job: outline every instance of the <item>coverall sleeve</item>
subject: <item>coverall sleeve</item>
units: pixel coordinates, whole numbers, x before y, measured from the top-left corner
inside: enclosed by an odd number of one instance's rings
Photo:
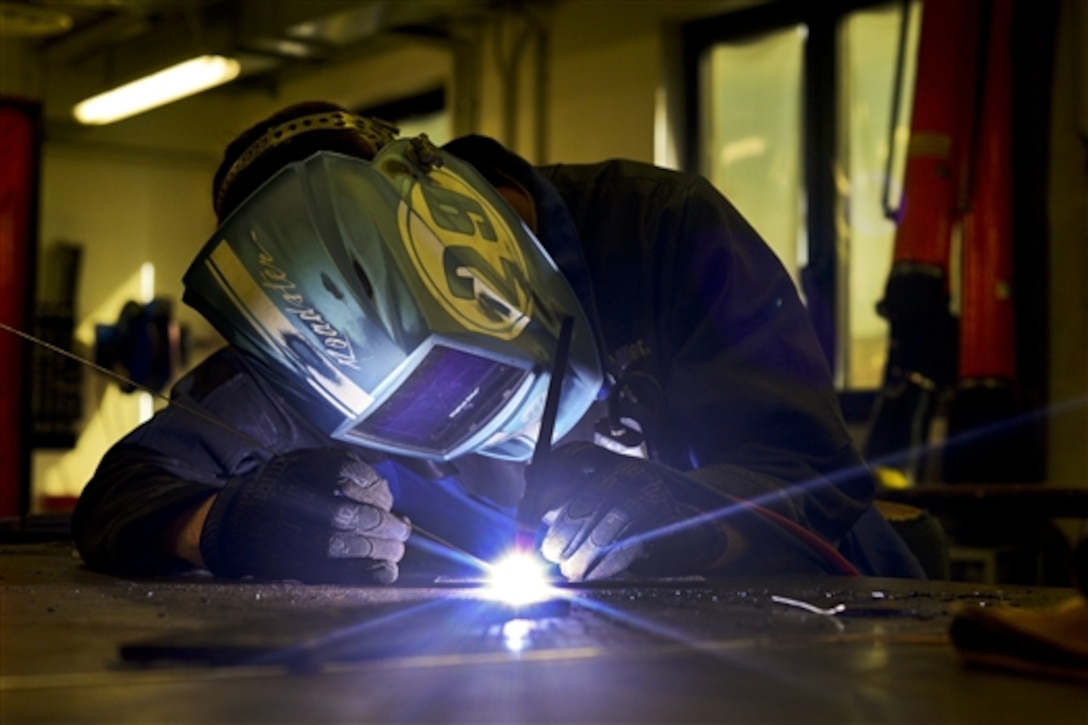
[[[665,435],[695,476],[710,486],[771,508],[836,543],[870,506],[874,490],[873,480],[853,445],[843,421],[826,358],[791,278],[769,247],[725,198],[703,179],[692,179],[674,231],[660,225],[657,234],[670,241],[660,244],[657,329],[663,390]]]
[[[562,198],[578,235],[593,287],[600,329],[608,352],[642,406],[657,460],[695,476],[714,489],[767,506],[836,544],[870,506],[875,484],[851,441],[841,414],[828,363],[792,280],[772,250],[727,199],[705,179],[626,161],[545,167],[543,171]]]
[[[144,424],[130,433],[106,453],[81,495],[73,515],[72,530],[77,548],[88,566],[113,573],[133,575],[163,573],[183,566],[167,552],[165,534],[179,516],[217,491],[233,476],[247,474],[266,460],[291,437],[290,420],[281,415],[234,353],[221,352],[205,361],[173,388],[172,402]]]

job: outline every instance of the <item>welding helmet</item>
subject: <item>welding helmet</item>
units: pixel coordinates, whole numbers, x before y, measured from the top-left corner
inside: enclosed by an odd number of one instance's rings
[[[419,138],[391,140],[370,160],[323,151],[284,167],[251,194],[223,222],[184,276],[184,298],[233,345],[252,355],[283,397],[334,439],[390,453],[446,461],[468,453],[525,461],[535,445],[563,319],[574,319],[553,437],[558,439],[582,417],[601,388],[602,376],[596,343],[586,315],[564,276],[517,214],[472,166]]]

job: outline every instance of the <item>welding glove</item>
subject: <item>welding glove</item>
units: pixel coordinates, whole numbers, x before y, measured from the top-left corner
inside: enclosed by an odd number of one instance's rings
[[[647,460],[629,457],[586,443],[574,443],[555,448],[542,464],[533,463],[528,473],[528,488],[537,499],[532,505],[547,508],[556,501],[562,502],[543,517],[547,527],[540,547],[543,557],[559,565],[562,574],[572,581],[604,579],[623,574],[656,577],[705,573],[723,559],[729,539],[726,527],[712,517],[703,514],[697,504],[699,486],[678,471]]]
[[[232,577],[251,575],[261,578],[290,579],[318,583],[392,583],[398,577],[398,563],[403,556],[411,525],[391,512],[393,498],[387,481],[355,452],[338,449],[308,449],[277,456],[251,475],[235,478],[219,492],[202,529],[200,547],[206,566],[216,575]]]

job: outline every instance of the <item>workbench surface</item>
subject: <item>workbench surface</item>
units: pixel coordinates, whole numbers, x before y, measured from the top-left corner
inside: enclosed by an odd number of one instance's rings
[[[985,605],[1048,606],[1071,596],[1073,590],[881,579],[825,577],[619,582],[603,586],[564,587],[552,603],[517,612],[484,599],[479,586],[412,574],[394,587],[329,587],[286,583],[226,582],[199,575],[159,580],[116,578],[88,571],[66,541],[0,544],[0,722],[528,722],[1005,722],[1088,723],[1088,684],[962,665],[948,637],[949,607],[959,600]]]

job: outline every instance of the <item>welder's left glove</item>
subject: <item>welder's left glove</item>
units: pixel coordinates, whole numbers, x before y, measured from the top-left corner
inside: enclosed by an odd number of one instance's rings
[[[544,518],[547,527],[540,550],[545,558],[560,565],[561,572],[571,581],[604,579],[627,573],[636,576],[676,576],[706,572],[715,567],[726,553],[729,536],[724,524],[698,507],[698,485],[680,472],[651,461],[624,456],[590,444],[576,443],[555,448],[543,464],[533,464],[528,473],[530,495],[538,498],[531,505],[550,510]]]
[[[216,575],[230,577],[253,576],[272,579],[295,579],[311,583],[384,584],[395,582],[411,529],[410,523],[392,512],[393,497],[387,481],[357,452],[340,448],[296,450],[276,457],[248,476],[233,478],[218,493],[201,530],[200,548],[205,565]]]

